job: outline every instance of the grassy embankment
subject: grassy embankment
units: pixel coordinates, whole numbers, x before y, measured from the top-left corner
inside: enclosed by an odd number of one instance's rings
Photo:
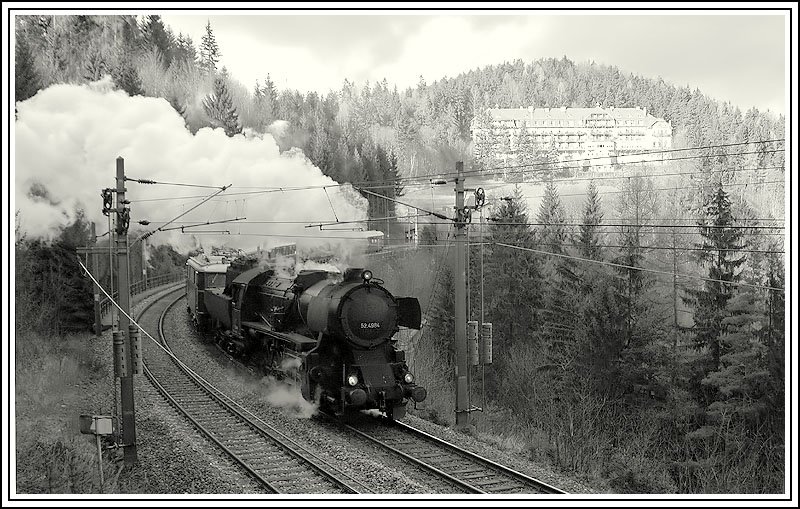
[[[109,369],[91,348],[91,341],[99,341],[87,333],[58,338],[44,337],[35,333],[17,331],[15,342],[15,442],[17,466],[16,492],[29,494],[100,493],[101,489],[97,463],[96,446],[93,435],[82,435],[79,430],[78,418],[80,414],[109,414],[111,408],[92,408],[92,394],[104,390],[111,391]],[[104,465],[105,482],[102,491],[106,493],[115,492],[121,467],[106,458]]]

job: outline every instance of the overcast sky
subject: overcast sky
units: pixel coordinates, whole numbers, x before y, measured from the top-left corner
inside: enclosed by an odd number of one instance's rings
[[[786,19],[782,13],[748,11],[724,13],[625,12],[615,11],[542,13],[534,11],[482,11],[459,13],[427,11],[407,12],[369,11],[357,16],[345,10],[305,14],[297,12],[255,11],[246,15],[233,11],[185,11],[178,15],[162,12],[164,21],[175,31],[190,35],[198,48],[209,20],[222,54],[221,64],[249,88],[269,74],[278,87],[324,92],[340,88],[345,78],[360,83],[385,79],[401,88],[416,85],[421,74],[429,82],[487,65],[520,59],[528,62],[543,57],[567,57],[575,62],[591,61],[616,66],[621,70],[652,78],[662,77],[674,85],[697,87],[713,98],[733,103],[744,110],[753,106],[785,114],[787,40]]]

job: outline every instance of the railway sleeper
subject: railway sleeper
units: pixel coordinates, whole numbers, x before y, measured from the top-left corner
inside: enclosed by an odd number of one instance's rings
[[[505,477],[493,472],[489,472],[485,471],[474,471],[470,473],[464,474],[460,474],[461,477],[466,479],[473,480],[479,480],[483,479],[482,484],[487,484],[499,482],[505,479]]]
[[[304,469],[297,469],[291,472],[269,473],[262,474],[267,480],[271,482],[275,482],[290,483],[290,484],[303,482],[298,480],[303,478],[303,474],[308,475],[308,470]]]
[[[257,460],[262,463],[273,463],[271,464],[279,463],[277,464],[283,463],[287,461],[286,455],[277,455],[268,451],[256,451],[249,454],[245,452],[241,454],[237,454],[240,458],[248,460]]]
[[[219,416],[230,416],[230,412],[222,409],[206,408],[201,406],[189,407],[188,408],[185,404],[184,407],[193,412],[195,411],[202,412],[202,415],[198,416],[200,418],[206,419]]]
[[[495,493],[499,492],[508,493],[520,492],[524,491],[525,487],[519,484],[507,483],[504,484],[496,485],[488,489]]]
[[[423,452],[419,452],[412,455],[418,458],[429,460],[438,459],[446,462],[449,458],[443,455],[439,452],[429,452],[427,453]]]
[[[477,470],[475,466],[471,466],[473,467],[464,467],[456,469],[448,470],[448,472],[455,474],[461,475],[466,474],[471,474],[479,472],[484,472],[483,476],[487,472],[484,470]]]
[[[286,463],[287,459],[287,454],[283,451],[276,451],[273,446],[273,450],[263,451],[259,452],[261,453],[253,454],[252,458],[257,458],[265,463],[268,463],[274,465],[280,465]]]

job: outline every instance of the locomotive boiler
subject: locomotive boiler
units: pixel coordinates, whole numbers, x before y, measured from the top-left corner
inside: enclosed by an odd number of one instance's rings
[[[368,269],[352,268],[341,274],[318,270],[303,270],[295,277],[283,277],[273,268],[258,267],[237,261],[221,266],[219,262],[204,264],[196,259],[190,259],[187,286],[187,300],[190,314],[201,329],[212,332],[215,342],[228,353],[260,367],[262,371],[300,384],[303,397],[339,414],[365,409],[379,409],[391,419],[403,417],[408,401],[422,402],[426,397],[426,389],[417,385],[405,361],[405,353],[397,348],[394,337],[401,327],[420,329],[421,313],[418,299],[394,297]],[[219,283],[224,266],[225,284]],[[206,280],[217,284],[206,285]]]

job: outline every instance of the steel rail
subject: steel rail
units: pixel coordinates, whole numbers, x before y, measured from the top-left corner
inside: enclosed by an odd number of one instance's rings
[[[486,492],[467,483],[441,470],[395,448],[377,438],[373,437],[366,433],[348,424],[342,424],[345,428],[391,452],[411,462],[425,470],[459,487],[468,493],[485,494]]]
[[[395,421],[394,425],[412,434],[415,434],[444,448],[448,449],[457,454],[461,454],[489,468],[494,469],[525,484],[532,485],[548,494],[566,494],[568,493],[544,482],[526,475],[522,473],[467,450],[454,445],[442,439],[429,434],[400,421]]]
[[[566,494],[568,493],[544,482],[526,475],[401,422],[381,418],[381,422],[369,421],[368,426],[383,433],[391,433],[396,431],[406,436],[428,444],[432,447],[424,451],[405,451],[387,442],[403,437],[379,437],[348,423],[340,422],[341,426],[362,437],[399,456],[470,493],[491,494],[521,493],[520,489],[531,488],[537,493],[548,494]],[[441,463],[450,463],[454,468],[445,468],[430,459],[439,459]],[[510,481],[516,485],[504,485],[504,481]],[[495,488],[487,487],[494,483]],[[493,482],[475,482],[488,480]],[[457,463],[459,470],[454,469]],[[498,478],[492,481],[492,477]]]
[[[280,433],[276,429],[268,430],[259,423],[255,422],[217,394],[208,384],[171,356],[172,361],[192,383],[226,411],[234,416],[254,433],[259,436],[266,439],[273,445],[278,447],[281,453],[290,455],[299,463],[310,467],[314,474],[333,485],[345,493],[359,493],[356,489],[345,482],[327,469],[295,450],[299,446],[286,437],[279,437]],[[255,469],[257,467],[238,455],[226,445],[214,433],[201,423],[182,405],[176,400],[162,384],[156,381],[156,377],[149,368],[145,367],[146,372],[158,391],[199,430],[261,484],[271,493],[281,493],[280,488],[260,475]],[[164,331],[164,321],[167,314],[184,296],[180,295],[167,305],[161,314],[158,327],[159,338],[167,350],[172,353],[168,345]],[[162,296],[158,300],[181,289],[179,288]],[[147,306],[155,304],[155,301]]]

